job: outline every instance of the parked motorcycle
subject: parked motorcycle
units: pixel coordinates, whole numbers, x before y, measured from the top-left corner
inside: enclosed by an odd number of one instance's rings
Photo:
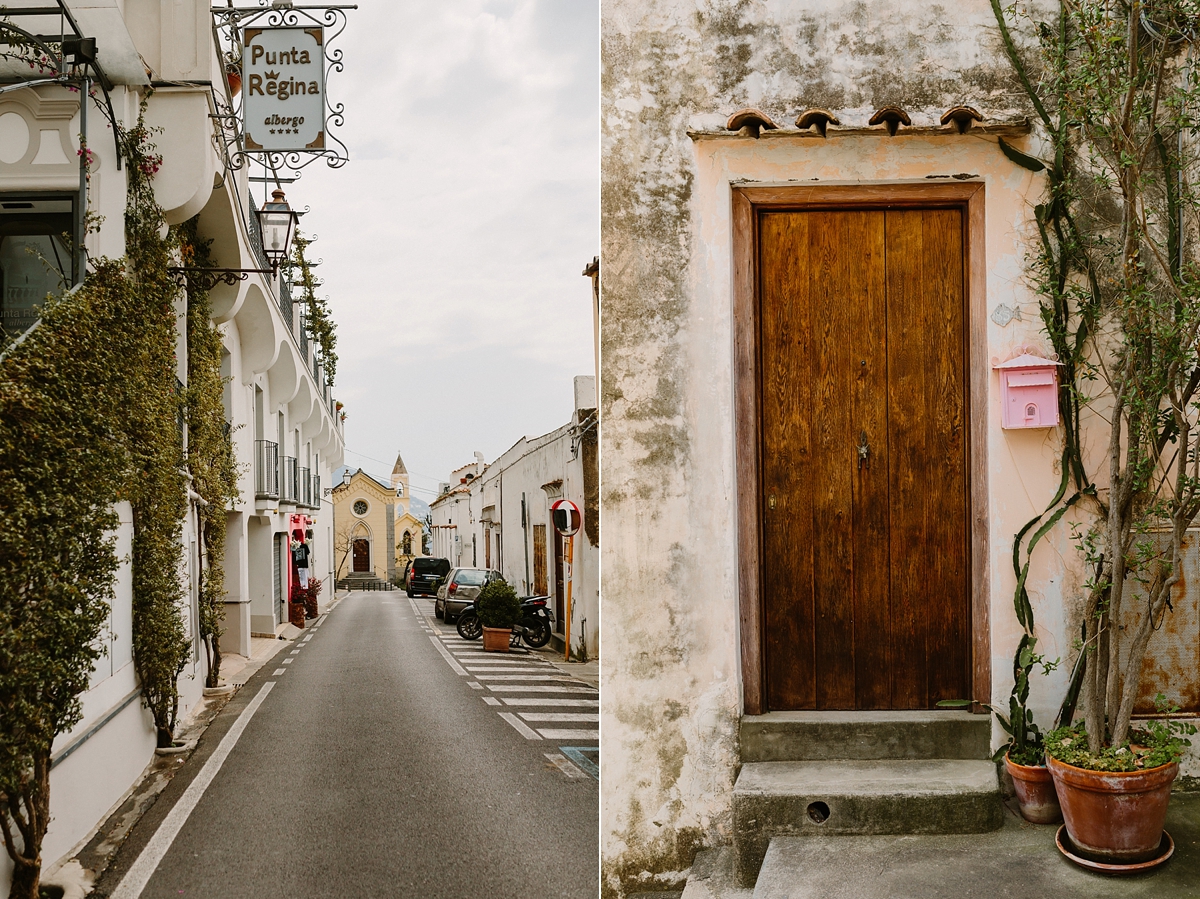
[[[551,635],[551,624],[553,618],[547,608],[548,596],[530,596],[521,598],[522,619],[513,626],[510,645],[516,645],[522,640],[532,648],[541,648],[549,642]],[[482,637],[483,627],[479,618],[477,600],[460,613],[457,623],[457,630],[462,639],[473,640]]]

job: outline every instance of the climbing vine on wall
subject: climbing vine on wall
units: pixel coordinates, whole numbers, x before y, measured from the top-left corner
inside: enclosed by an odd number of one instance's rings
[[[186,394],[187,422],[187,463],[194,491],[200,498],[197,508],[200,541],[204,551],[204,564],[200,573],[198,630],[208,659],[207,687],[218,687],[221,661],[220,642],[224,612],[224,556],[228,509],[239,500],[238,469],[233,452],[232,435],[223,401],[225,382],[221,369],[223,350],[221,332],[213,322],[210,296],[200,279],[192,275],[187,286],[188,384]],[[179,228],[180,251],[185,268],[211,267],[210,242],[198,238],[196,217]]]
[[[176,370],[176,298],[179,290],[168,270],[178,241],[172,232],[163,237],[164,223],[153,193],[152,180],[162,162],[155,154],[150,132],[140,117],[137,125],[124,134],[121,141],[128,164],[126,215],[127,280],[143,307],[139,327],[141,339],[126,366],[139,375],[139,385],[125,414],[134,461],[130,489],[134,526],[133,557],[133,656],[145,703],[153,715],[160,746],[169,746],[178,715],[177,679],[188,662],[190,649],[180,613],[182,561],[181,530],[187,507],[187,485],[184,467],[182,424],[184,398]]]
[[[307,251],[313,241],[297,230],[293,242],[292,270],[298,277],[296,281],[301,301],[305,307],[307,325],[310,335],[319,347],[325,366],[326,381],[330,387],[334,384],[338,357],[336,353],[336,324],[333,320],[327,298],[319,297],[316,292],[324,283],[314,276],[311,263],[307,256]]]
[[[47,298],[40,311],[40,324],[0,356],[0,721],[0,834],[14,866],[11,897],[36,899],[43,841],[49,823],[51,748],[55,737],[77,725],[93,667],[104,651],[105,629],[118,561],[113,544],[118,502],[129,501],[133,514],[133,623],[132,640],[135,666],[161,742],[169,742],[178,708],[175,680],[189,656],[180,615],[180,528],[187,502],[179,415],[182,407],[175,374],[176,289],[166,271],[174,240],[164,232],[150,182],[160,164],[140,116],[137,126],[119,135],[128,174],[125,260],[96,259],[83,284],[60,298]]]

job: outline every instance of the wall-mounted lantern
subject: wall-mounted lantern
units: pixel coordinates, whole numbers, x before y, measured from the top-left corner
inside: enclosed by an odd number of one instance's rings
[[[273,269],[277,270],[280,264],[287,259],[290,253],[290,247],[299,216],[288,204],[283,190],[277,187],[272,194],[272,201],[265,203],[262,209],[257,211],[261,227],[263,249]]]
[[[1002,428],[1007,429],[1042,428],[1056,427],[1060,422],[1058,399],[1058,368],[1062,363],[1030,353],[1028,348],[1020,348],[1020,354],[1003,363],[993,362],[993,368],[999,371],[1002,409]]]

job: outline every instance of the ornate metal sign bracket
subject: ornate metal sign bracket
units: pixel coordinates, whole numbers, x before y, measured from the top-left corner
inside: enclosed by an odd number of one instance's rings
[[[347,25],[346,11],[357,9],[357,4],[331,4],[295,5],[289,0],[258,0],[259,6],[210,6],[216,30],[225,49],[228,71],[241,87],[245,64],[239,55],[247,30],[281,28],[323,28],[324,84],[328,84],[330,74],[344,71],[343,50],[333,45]],[[333,130],[344,125],[344,103],[331,103],[327,88],[324,92],[324,114],[323,145],[312,149],[296,149],[277,151],[250,146],[243,128],[240,102],[234,98],[228,105],[217,95],[217,110],[211,117],[217,126],[214,138],[229,170],[239,170],[252,160],[275,174],[284,169],[295,173],[322,158],[330,168],[340,168],[349,160],[347,147]],[[231,96],[237,92],[231,84]]]
[[[217,268],[181,267],[172,267],[167,269],[179,287],[187,287],[189,282],[194,283],[199,290],[209,291],[219,283],[235,286],[241,281],[245,281],[250,273],[275,274],[271,269],[239,269]]]

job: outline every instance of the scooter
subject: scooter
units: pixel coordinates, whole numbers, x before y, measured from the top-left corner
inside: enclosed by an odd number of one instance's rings
[[[545,646],[550,640],[553,617],[547,609],[548,597],[544,596],[521,597],[522,619],[513,626],[510,646],[516,646],[522,640],[533,649]],[[482,635],[483,627],[478,615],[478,606],[476,600],[458,616],[457,631],[462,638],[469,640],[479,639]]]

